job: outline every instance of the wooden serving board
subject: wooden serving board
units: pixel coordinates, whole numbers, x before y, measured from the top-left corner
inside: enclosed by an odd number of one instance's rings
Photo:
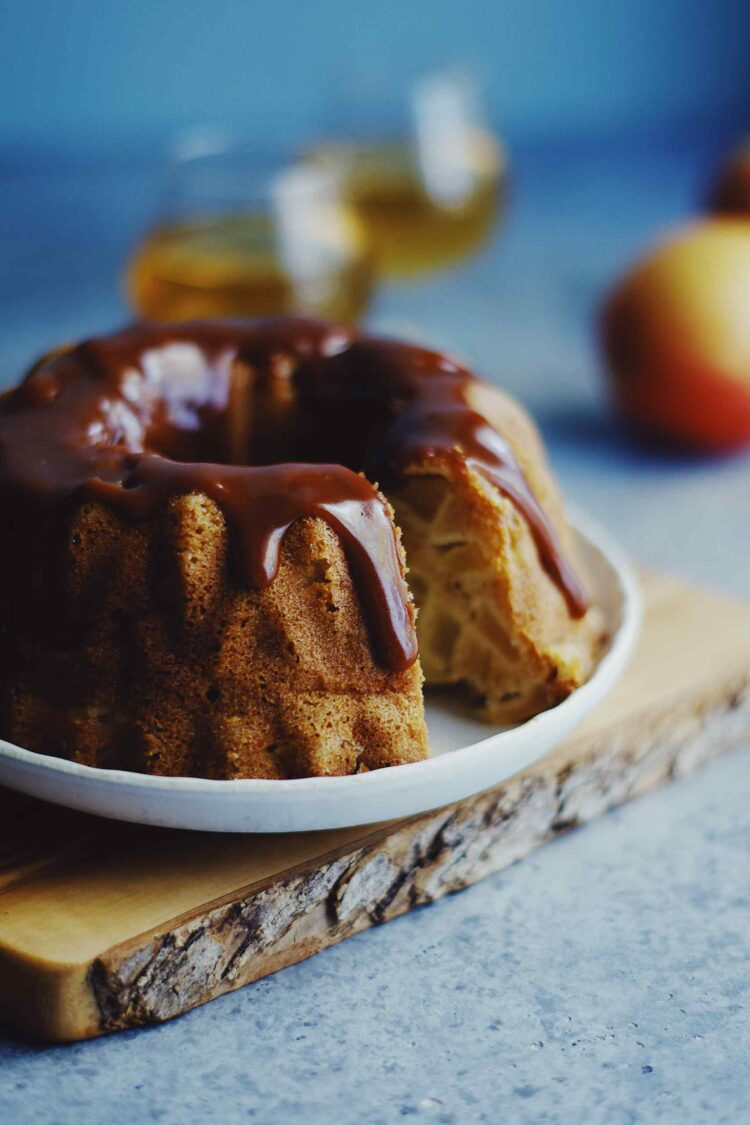
[[[700,591],[671,578],[651,576],[644,579],[647,613],[639,651],[620,686],[563,747],[501,787],[433,813],[374,827],[276,837],[202,834],[138,827],[89,817],[0,790],[0,1019],[41,1037],[62,1040],[87,1037],[168,1018],[304,958],[359,931],[473,883],[519,859],[548,839],[692,768],[750,735],[750,606]]]

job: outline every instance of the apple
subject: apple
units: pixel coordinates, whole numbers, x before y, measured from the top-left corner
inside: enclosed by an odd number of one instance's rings
[[[712,213],[750,217],[750,138],[733,151],[720,170],[719,174],[709,193],[708,208]]]
[[[661,243],[626,274],[606,301],[602,318],[602,345],[617,408],[631,425],[648,435],[699,450],[714,451],[732,450],[750,444],[750,221],[714,218],[697,221]]]

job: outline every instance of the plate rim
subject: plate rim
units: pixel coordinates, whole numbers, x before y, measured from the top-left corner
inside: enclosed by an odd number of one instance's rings
[[[324,793],[328,797],[355,784],[363,792],[384,785],[411,782],[424,773],[435,779],[455,769],[456,753],[466,762],[482,755],[491,743],[504,733],[534,732],[537,728],[555,725],[574,708],[582,709],[581,720],[592,708],[585,705],[592,695],[602,699],[612,688],[632,656],[642,623],[643,609],[640,587],[633,567],[623,549],[598,521],[570,505],[567,519],[575,532],[601,553],[616,577],[621,598],[621,621],[608,650],[601,658],[591,678],[558,704],[507,730],[494,729],[486,737],[459,749],[415,762],[389,766],[356,775],[283,779],[246,778],[234,779],[215,779],[186,776],[163,776],[87,765],[31,751],[0,738],[0,759],[9,760],[26,771],[102,784],[108,787],[126,786],[131,793],[138,789],[154,793],[189,795],[199,793],[232,800],[269,794],[294,796],[295,801],[307,799],[314,802]]]

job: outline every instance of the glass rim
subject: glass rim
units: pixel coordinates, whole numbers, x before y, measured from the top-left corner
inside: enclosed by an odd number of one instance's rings
[[[262,201],[272,199],[283,193],[284,197],[340,195],[343,185],[342,170],[328,162],[311,159],[309,154],[291,147],[280,147],[253,140],[252,136],[223,126],[207,124],[179,131],[172,139],[167,151],[167,185],[170,194],[196,196],[206,201],[239,198]]]

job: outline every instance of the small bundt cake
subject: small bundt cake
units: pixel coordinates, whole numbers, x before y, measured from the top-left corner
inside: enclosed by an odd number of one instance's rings
[[[33,750],[96,765],[162,774],[234,778],[344,774],[418,760],[428,754],[421,681],[462,685],[472,703],[494,723],[521,720],[563,699],[589,675],[598,645],[598,619],[577,576],[573,542],[533,424],[518,406],[439,353],[299,318],[256,322],[141,325],[45,356],[0,402],[0,519],[5,543],[0,562],[0,735]],[[402,537],[419,615],[419,657],[412,597],[406,582]]]

